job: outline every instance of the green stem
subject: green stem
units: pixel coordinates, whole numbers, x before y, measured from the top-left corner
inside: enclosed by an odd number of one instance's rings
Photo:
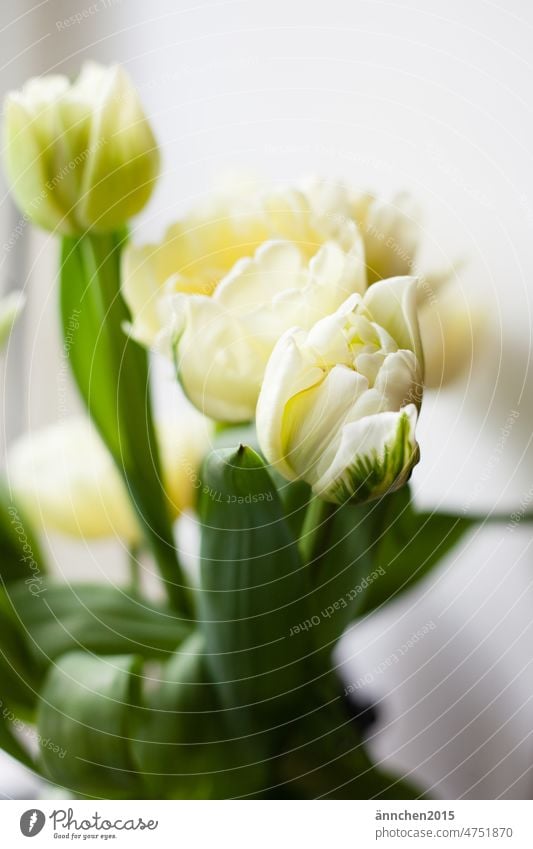
[[[139,559],[141,551],[141,547],[132,543],[128,550],[128,562],[130,581],[130,588],[133,596],[137,597],[141,597],[141,575]]]
[[[130,316],[120,291],[120,255],[124,240],[121,234],[88,234],[76,239],[64,239],[61,284],[61,308],[69,361],[77,383],[90,414],[123,477],[135,511],[147,542],[156,562],[170,601],[177,612],[188,618],[192,615],[192,604],[176,551],[166,496],[162,484],[161,465],[152,416],[147,353],[127,335],[124,328]]]
[[[336,505],[327,502],[315,496],[310,501],[306,513],[299,541],[299,547],[301,558],[304,563],[309,563],[319,558],[323,552],[327,540],[327,536],[329,528],[329,519],[335,511]]]
[[[464,514],[464,518],[472,522],[472,524],[510,524],[514,522],[513,527],[517,527],[523,523],[528,524],[533,523],[533,513],[528,513],[520,514],[519,508],[510,510],[506,513],[493,513],[484,515],[480,514]],[[443,511],[436,511],[436,513],[446,516],[454,515],[443,509]],[[513,520],[513,514],[517,514],[517,518]]]

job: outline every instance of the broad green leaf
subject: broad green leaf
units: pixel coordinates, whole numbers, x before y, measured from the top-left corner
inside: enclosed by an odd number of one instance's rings
[[[190,612],[189,600],[175,551],[169,512],[162,482],[160,461],[151,413],[147,353],[124,332],[130,317],[120,291],[120,252],[123,240],[121,234],[99,235],[88,234],[78,239],[64,238],[61,267],[61,312],[66,354],[83,400],[125,480],[134,507],[165,582],[167,590],[177,609]]]
[[[4,701],[0,714],[0,748],[5,752],[30,769],[34,770],[36,766],[31,755],[17,737],[14,732],[16,727],[19,727],[20,719],[16,718],[16,714]]]
[[[285,480],[279,475],[271,472],[272,479],[276,485],[280,499],[282,503],[286,519],[291,531],[295,538],[299,538],[305,521],[306,514],[312,499],[311,490],[308,484],[302,481],[289,482]]]
[[[366,614],[389,601],[393,600],[427,576],[432,569],[454,548],[474,525],[476,520],[467,517],[443,513],[418,511],[411,501],[409,489],[405,488],[387,497],[378,503],[378,508],[373,525],[373,554],[374,566],[380,576],[365,589],[358,615]]]
[[[27,634],[26,641],[36,660],[42,665],[51,663],[65,653],[80,650],[102,654],[135,654],[145,657],[164,657],[173,652],[191,630],[169,607],[132,597],[127,590],[112,586],[84,584],[50,584],[39,598],[32,596],[24,585],[10,587],[8,599]]]
[[[308,505],[311,499],[311,487],[303,481],[289,482],[273,468],[269,468],[269,473],[283,505],[286,517],[292,533],[295,537],[299,536]],[[235,445],[243,444],[249,446],[262,458],[262,455],[258,444],[255,424],[250,423],[246,425],[219,425],[217,429],[213,443],[213,447],[218,450],[223,449],[234,449]]]
[[[286,521],[278,494],[261,458],[252,449],[242,446],[236,451],[216,451],[211,453],[204,464],[204,486],[200,502],[202,525],[200,613],[201,625],[205,635],[210,671],[218,685],[222,704],[234,710],[233,724],[244,732],[267,727],[287,718],[294,706],[305,697],[305,685],[313,674],[307,634],[297,627],[307,616],[308,571],[300,563],[296,542]]]
[[[313,582],[313,592],[309,598],[308,626],[316,648],[322,653],[331,653],[336,642],[353,620],[396,598],[426,576],[474,524],[474,520],[440,513],[419,512],[412,503],[408,486],[366,506],[347,503],[336,508],[324,522],[324,530],[320,542],[320,553],[310,565]]]
[[[5,481],[0,479],[0,585],[5,585],[13,581],[24,580],[31,589],[37,593],[44,582],[44,577],[47,571],[45,560],[36,536],[30,522],[22,510],[11,498]]]
[[[144,691],[135,726],[135,739],[131,746],[136,764],[152,794],[158,798],[226,798],[252,793],[262,779],[262,767],[255,764],[253,741],[233,736],[227,727],[225,713],[217,701],[215,687],[209,679],[202,636],[196,632],[180,648],[173,657],[163,664],[157,674],[153,670],[144,682]]]
[[[17,737],[17,729],[21,727],[21,720],[32,720],[33,712],[37,698],[37,692],[41,679],[37,665],[31,656],[24,637],[24,630],[14,613],[3,592],[0,590],[0,748],[30,768],[34,766],[32,758],[21,739]],[[28,596],[31,592],[25,583],[24,591]],[[16,544],[13,550],[17,555]]]
[[[36,699],[36,692],[42,677],[36,661],[32,654],[26,639],[24,625],[15,614],[11,605],[5,595],[4,591],[0,591],[0,699],[16,711],[18,716],[21,712],[27,714],[33,709]],[[32,595],[24,584],[21,588],[25,595],[35,601],[36,597]]]
[[[373,537],[374,523],[372,513],[373,505],[355,505],[347,503],[341,506],[334,506],[332,512],[325,518],[320,543],[319,556],[309,563],[314,590],[309,596],[307,625],[316,648],[325,659],[331,654],[337,641],[362,607],[364,594],[369,584],[378,577],[374,564]]]
[[[44,773],[52,782],[69,790],[77,795],[86,795],[99,798],[141,798],[145,795],[140,776],[136,772],[130,753],[130,737],[129,722],[137,704],[135,671],[136,659],[130,656],[93,657],[81,651],[62,656],[50,670],[40,697],[37,727],[41,742],[40,754]]]
[[[284,795],[290,798],[311,799],[323,798],[336,799],[419,799],[423,794],[419,788],[400,778],[395,778],[375,765],[369,756],[365,745],[339,698],[326,701],[302,719],[290,732],[274,765],[275,771],[272,794],[274,798]]]

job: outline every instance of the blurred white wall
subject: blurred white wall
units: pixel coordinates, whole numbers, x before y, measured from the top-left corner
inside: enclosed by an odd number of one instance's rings
[[[23,2],[1,10],[2,91],[23,81],[30,72],[74,71],[84,57],[124,63],[139,87],[164,149],[163,175],[153,201],[137,225],[139,239],[157,235],[180,210],[207,191],[218,174],[247,168],[280,182],[316,172],[382,191],[410,187],[427,209],[425,254],[436,264],[464,255],[467,259],[461,285],[481,296],[493,320],[491,344],[462,383],[426,399],[419,433],[423,459],[414,478],[421,503],[507,511],[529,491],[533,474],[532,432],[533,392],[530,364],[533,215],[533,145],[531,43],[533,32],[533,7],[525,0],[447,0],[223,0],[219,2],[122,0]],[[475,533],[418,592],[360,626],[344,641],[341,653],[348,681],[383,663],[417,629],[431,620],[437,626],[398,663],[374,678],[369,690],[386,708],[383,728],[374,739],[375,752],[406,771],[412,770],[444,797],[527,797],[533,789],[528,771],[533,759],[533,681],[530,625],[533,611],[531,532],[520,527],[511,534],[495,527]],[[59,351],[56,324],[55,247],[46,236],[25,233],[17,248],[17,268],[31,295],[22,348],[19,334],[9,351],[7,369],[17,369],[17,386],[8,383],[9,401],[27,428],[58,418]],[[73,546],[53,540],[58,566],[71,574],[90,574],[103,567],[111,546],[73,553]],[[13,228],[13,215],[2,188],[1,226]],[[520,414],[501,448],[501,431],[512,409]],[[83,21],[66,25],[64,21],[85,10]],[[77,409],[73,392],[66,412]]]

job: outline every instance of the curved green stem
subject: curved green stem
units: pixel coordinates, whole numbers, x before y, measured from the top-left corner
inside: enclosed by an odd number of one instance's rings
[[[309,563],[319,558],[323,552],[327,542],[327,538],[329,527],[329,519],[338,507],[315,496],[310,501],[306,513],[299,541],[299,550],[303,563]]]
[[[82,397],[93,420],[123,477],[133,506],[147,543],[155,559],[169,599],[177,612],[188,618],[192,615],[192,604],[176,551],[166,496],[162,483],[162,472],[151,407],[148,360],[146,351],[126,335],[124,327],[130,316],[120,290],[120,254],[125,240],[122,234],[88,234],[76,239],[64,238],[61,272],[61,307],[65,345],[64,349]]]

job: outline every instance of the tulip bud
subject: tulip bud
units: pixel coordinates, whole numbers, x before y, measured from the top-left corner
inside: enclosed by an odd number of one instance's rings
[[[170,228],[161,244],[126,248],[123,266],[123,294],[133,316],[132,335],[145,344],[159,345],[174,358],[182,385],[189,399],[205,414],[220,421],[236,422],[253,419],[264,370],[270,354],[281,334],[296,323],[307,328],[339,306],[351,294],[366,289],[362,243],[355,224],[332,217],[318,221],[302,193],[290,190],[216,201],[208,208],[197,210]]]
[[[13,445],[9,454],[7,469],[10,485],[17,500],[35,525],[71,536],[98,538],[115,535],[132,544],[139,542],[141,534],[124,482],[110,455],[90,421],[83,417],[75,417],[22,437]],[[178,424],[160,423],[156,429],[160,448],[163,481],[172,518],[193,506],[198,489],[198,469],[209,447],[210,429],[205,419],[192,410],[184,413]]]
[[[363,296],[353,295],[333,314],[321,320],[307,333],[299,329],[289,331],[279,340],[268,362],[257,409],[257,431],[260,446],[267,460],[288,480],[302,479],[311,485],[314,493],[325,500],[338,503],[348,500],[363,502],[376,498],[403,485],[420,457],[414,433],[420,401],[423,372],[416,306],[416,279],[405,277],[377,282]]]
[[[46,229],[66,235],[80,233],[92,229],[99,232],[116,230],[144,207],[153,189],[159,171],[159,153],[152,131],[142,109],[137,93],[125,71],[117,65],[108,68],[92,63],[86,63],[74,84],[62,75],[30,79],[19,92],[12,92],[6,97],[4,131],[5,166],[14,196],[26,217]]]

